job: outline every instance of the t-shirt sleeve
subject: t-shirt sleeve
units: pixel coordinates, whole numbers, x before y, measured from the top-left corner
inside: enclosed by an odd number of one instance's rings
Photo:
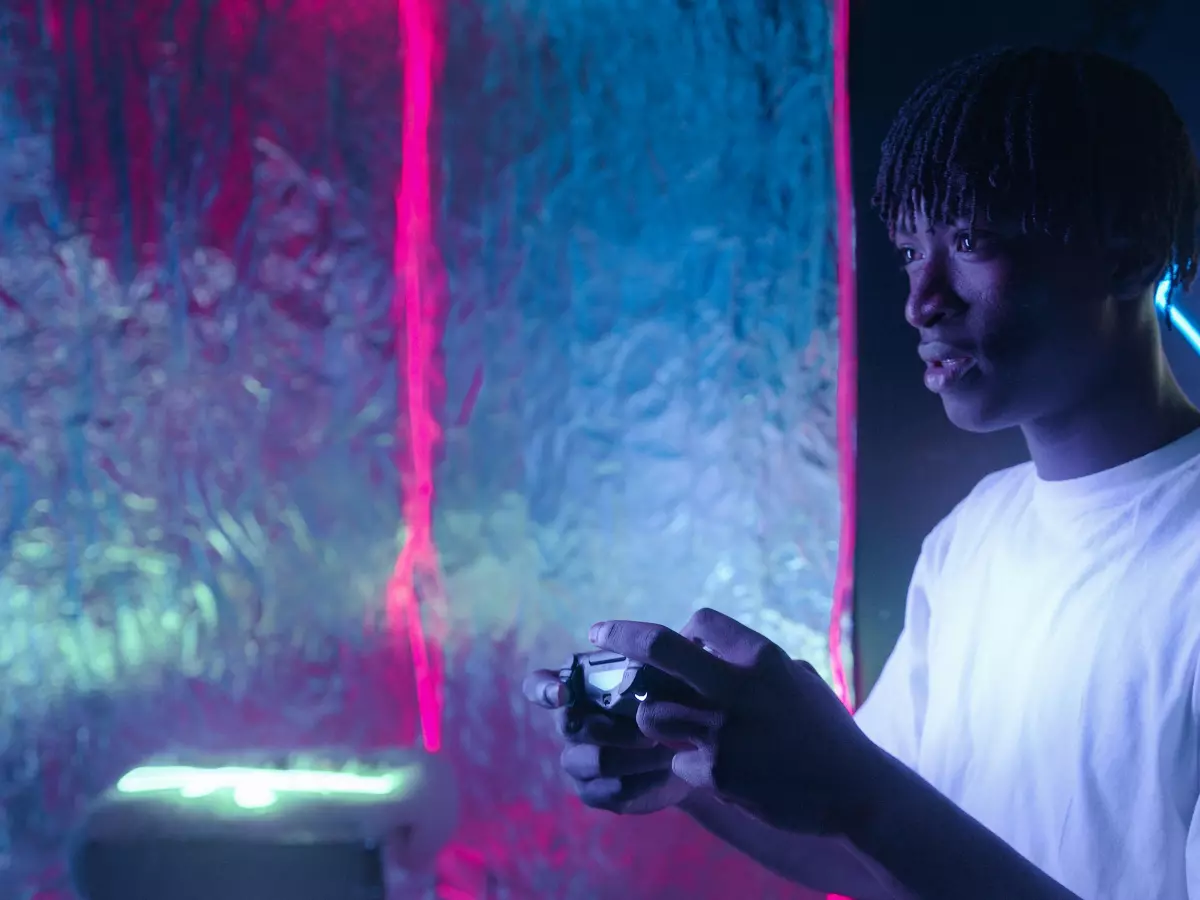
[[[1188,900],[1200,900],[1200,803],[1193,812],[1186,840],[1185,853],[1185,862],[1187,893]]]
[[[1200,900],[1200,802],[1193,809],[1186,838],[1185,849],[1185,866],[1187,893],[1188,900]],[[1193,727],[1200,730],[1200,670],[1195,677],[1193,687]],[[1200,602],[1200,595],[1195,598]]]
[[[938,567],[935,562],[939,554],[934,546],[936,531],[925,543],[909,588],[902,632],[875,685],[855,716],[856,722],[872,741],[912,769],[916,769],[928,698],[928,653],[930,610],[929,594]]]

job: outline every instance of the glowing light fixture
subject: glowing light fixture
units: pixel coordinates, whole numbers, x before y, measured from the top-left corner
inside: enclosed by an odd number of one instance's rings
[[[364,774],[303,769],[286,770],[239,767],[204,768],[185,766],[148,766],[134,769],[119,780],[116,786],[117,793],[125,795],[170,794],[184,800],[202,800],[226,793],[237,807],[248,811],[273,807],[283,795],[311,798],[386,797],[400,792],[410,781],[408,770],[403,768],[376,774]]]
[[[1181,335],[1196,352],[1200,355],[1200,328],[1176,305],[1172,302],[1170,277],[1166,277],[1158,286],[1155,297],[1155,304],[1170,328]]]
[[[402,343],[398,351],[402,413],[399,438],[403,517],[408,533],[387,587],[386,611],[395,635],[407,634],[414,672],[420,728],[426,750],[437,753],[441,745],[442,683],[438,647],[425,635],[416,583],[424,577],[435,585],[439,582],[438,554],[432,531],[433,471],[440,430],[435,413],[434,387],[445,382],[438,355],[442,276],[433,229],[434,201],[431,187],[434,168],[430,145],[434,116],[435,83],[440,74],[442,52],[438,42],[438,0],[399,0],[398,15],[403,77],[402,160],[400,181],[396,194],[396,228],[394,263],[397,285],[392,312]]]

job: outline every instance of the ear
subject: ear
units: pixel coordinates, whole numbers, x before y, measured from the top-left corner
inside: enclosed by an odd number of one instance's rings
[[[1155,287],[1166,273],[1167,266],[1161,255],[1145,250],[1135,250],[1131,248],[1120,254],[1112,270],[1112,295],[1121,301],[1133,301],[1142,298],[1147,291]]]

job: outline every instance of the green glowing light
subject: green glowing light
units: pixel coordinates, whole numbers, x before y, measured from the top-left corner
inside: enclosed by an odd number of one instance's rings
[[[364,797],[385,797],[399,791],[405,784],[407,773],[404,769],[373,775],[315,770],[286,770],[237,767],[203,768],[182,766],[150,766],[134,769],[119,780],[115,788],[120,794],[135,795],[163,793],[176,795],[187,800],[198,800],[211,797],[220,792],[228,792],[235,806],[247,810],[267,809],[275,805],[282,795],[337,798]]]

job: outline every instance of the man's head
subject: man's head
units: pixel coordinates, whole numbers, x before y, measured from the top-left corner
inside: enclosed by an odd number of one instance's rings
[[[929,79],[903,106],[884,144],[874,201],[900,251],[910,284],[906,318],[920,332],[928,386],[941,395],[951,421],[967,430],[988,431],[1065,415],[1121,375],[1132,334],[1155,335],[1152,289],[1165,275],[1184,288],[1196,277],[1200,185],[1195,154],[1181,119],[1166,94],[1145,74],[1100,54],[1030,49],[997,51],[963,60]]]

